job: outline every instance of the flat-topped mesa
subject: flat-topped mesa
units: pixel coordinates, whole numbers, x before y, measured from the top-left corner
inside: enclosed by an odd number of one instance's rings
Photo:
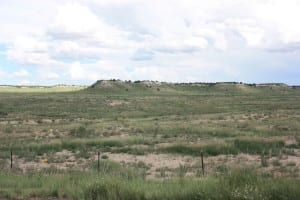
[[[221,93],[226,94],[253,93],[261,92],[262,93],[266,93],[266,91],[283,92],[289,90],[294,90],[300,88],[295,86],[289,86],[283,83],[254,83],[232,82],[189,82],[187,83],[163,82],[147,80],[138,80],[134,81],[128,80],[110,79],[112,80],[99,80],[95,83],[86,89],[86,91],[104,93],[120,94],[125,92],[126,93],[134,93],[139,94],[143,93],[156,94],[179,94],[177,93],[186,94],[204,94],[208,92]]]
[[[97,82],[90,86],[91,88],[95,88],[99,87],[104,88],[108,88],[116,86],[123,86],[136,85],[153,86],[158,86],[162,84],[163,84],[163,82],[155,81],[146,80],[138,81],[140,80],[135,81],[127,80],[129,81],[125,80],[125,81],[117,79],[113,79],[109,80],[101,80],[95,81]]]
[[[108,80],[99,80],[94,83],[91,87],[94,87],[98,85],[105,86],[111,86],[115,84],[133,84],[152,85],[161,85],[163,84],[180,85],[224,85],[222,84],[229,85],[243,85],[254,86],[252,85],[259,86],[273,86],[290,87],[290,86],[284,83],[247,83],[230,81],[220,82],[164,82],[148,80],[138,80],[134,81],[128,80],[123,80],[125,81],[118,79],[112,79]]]
[[[112,93],[116,94],[125,92],[134,93],[146,92],[149,93],[155,93],[160,92],[162,89],[171,88],[169,87],[175,84],[169,84],[164,82],[154,81],[145,80],[139,81],[140,80],[135,81],[127,80],[123,81],[123,80],[112,79],[110,80],[99,80],[95,83],[89,87],[88,86],[87,91],[95,91],[108,93]]]

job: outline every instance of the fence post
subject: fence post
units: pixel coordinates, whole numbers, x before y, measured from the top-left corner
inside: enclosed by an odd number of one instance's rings
[[[97,159],[97,170],[99,173],[100,169],[100,152],[98,152]]]
[[[203,177],[205,172],[204,171],[204,165],[203,156],[203,152],[201,152],[201,165],[202,169],[202,173]]]
[[[12,170],[13,166],[13,153],[11,149],[10,154],[10,167]]]

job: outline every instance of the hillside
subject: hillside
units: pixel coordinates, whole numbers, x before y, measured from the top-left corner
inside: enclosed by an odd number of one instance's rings
[[[110,80],[100,80],[87,88],[87,91],[105,93],[115,93],[124,94],[128,93],[157,94],[180,94],[184,93],[189,94],[210,94],[215,92],[219,94],[236,94],[259,93],[273,93],[296,92],[293,90],[299,90],[299,87],[295,86],[289,86],[285,84],[281,83],[250,84],[238,82],[227,82],[205,83],[198,82],[194,83],[172,83],[153,81],[139,81],[131,82],[133,81]]]

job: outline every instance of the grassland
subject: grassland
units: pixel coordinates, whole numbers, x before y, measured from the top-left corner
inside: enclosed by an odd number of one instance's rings
[[[3,94],[3,92],[12,93],[47,93],[51,92],[54,93],[61,92],[65,92],[76,91],[81,90],[86,88],[86,86],[79,86],[75,85],[71,86],[67,85],[46,86],[25,86],[19,85],[21,86],[4,85],[0,85],[0,90]]]
[[[44,198],[49,197],[65,199],[295,199],[299,196],[300,176],[300,88],[279,84],[266,84],[262,85],[235,83],[187,83],[175,84],[146,81],[130,82],[112,81],[99,81],[90,87],[6,87],[0,87],[0,198]],[[202,176],[200,155],[204,155],[205,177]],[[13,151],[13,169],[10,169],[10,151]],[[100,165],[97,171],[97,152],[100,152]]]

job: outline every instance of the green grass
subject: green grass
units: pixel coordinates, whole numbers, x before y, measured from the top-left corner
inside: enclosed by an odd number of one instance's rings
[[[63,174],[59,173],[48,175],[44,173],[40,173],[24,175],[7,172],[0,172],[0,196],[8,198],[48,197],[65,197],[69,199],[111,199],[138,200],[143,199],[147,200],[164,199],[229,199],[233,200],[244,199],[259,199],[274,200],[297,199],[300,194],[299,188],[300,184],[300,180],[282,178],[282,179],[271,178],[266,176],[260,175],[251,170],[244,170],[232,171],[217,177],[193,178],[183,178],[160,181],[150,180],[146,181],[138,176],[134,176],[120,168],[113,167],[114,170],[110,169],[110,173],[94,172],[68,172]],[[116,173],[115,169],[123,172],[121,173]]]
[[[186,155],[200,156],[201,154],[202,153],[207,156],[207,155],[214,156],[221,154],[237,154],[239,150],[234,147],[229,145],[209,145],[197,147],[198,146],[192,146],[182,145],[178,144],[180,145],[174,145],[167,147],[161,149],[162,152],[171,153],[185,154]]]
[[[0,93],[37,93],[64,92],[77,91],[82,90],[86,88],[86,86],[73,86],[65,85],[47,86],[16,86],[4,85],[0,85]]]
[[[33,143],[29,145],[28,144],[24,146],[19,145],[15,145],[10,147],[5,146],[1,147],[2,151],[6,151],[7,153],[11,150],[17,155],[22,157],[26,157],[28,153],[29,154],[33,154],[37,155],[37,154],[41,155],[45,153],[54,152],[58,152],[64,150],[76,151],[77,150],[81,151],[85,149],[90,150],[92,150],[96,152],[100,150],[104,151],[112,147],[125,147],[126,145],[143,144],[144,140],[141,138],[130,138],[128,139],[77,139],[57,141],[53,143],[41,144],[37,144]]]
[[[226,199],[297,199],[299,195],[298,163],[268,165],[267,156],[298,155],[300,126],[300,89],[282,85],[254,85],[234,83],[191,83],[173,84],[169,83],[123,82],[114,80],[95,83],[94,87],[68,86],[40,87],[0,86],[0,198],[60,197],[71,199]],[[213,171],[206,177],[185,177],[190,171],[186,165],[177,166],[173,171],[178,174],[177,178],[168,178],[169,169],[162,172],[162,180],[145,180],[149,169],[145,164],[125,163],[121,164],[110,162],[109,153],[144,155],[151,153],[163,153],[199,156],[202,152],[205,156],[228,155],[236,155],[243,153],[263,156],[262,171],[259,167],[256,172],[243,169],[236,171],[225,165],[218,166],[227,170],[216,176]],[[21,174],[22,169],[17,166],[17,162],[37,163],[42,159],[48,159],[50,164],[64,162],[69,156],[56,157],[56,153],[68,149],[76,159],[75,168],[70,167],[65,170],[54,168],[43,169],[39,172],[33,169]],[[283,177],[277,178],[260,173],[273,166],[282,168],[282,171],[294,170],[296,175],[291,178]],[[108,158],[102,159],[99,175],[97,171],[97,163],[93,162],[98,151],[102,153],[107,152]],[[11,149],[13,151],[15,164],[14,172],[7,172]]]
[[[187,145],[181,144],[174,145],[160,149],[160,151],[170,153],[174,153],[198,156],[202,154],[207,155],[214,156],[222,154],[231,154],[235,155],[239,153],[258,154],[269,154],[278,155],[285,145],[283,141],[279,140],[270,141],[258,139],[236,139],[232,142],[228,142],[228,144],[212,144],[200,146]]]
[[[279,154],[279,151],[285,146],[284,141],[279,140],[271,141],[265,141],[261,139],[251,139],[245,140],[237,139],[234,141],[234,145],[240,152],[252,154],[260,154],[265,153]]]

